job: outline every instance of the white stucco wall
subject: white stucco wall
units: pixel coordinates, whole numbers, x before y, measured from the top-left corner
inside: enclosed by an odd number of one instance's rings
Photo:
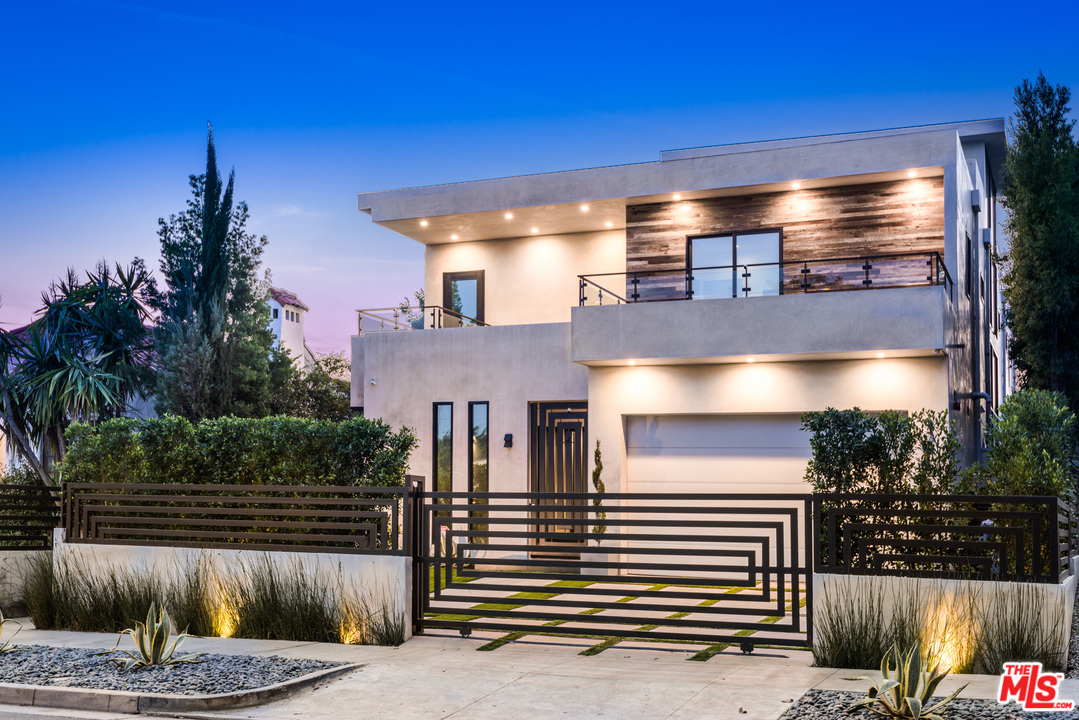
[[[680,365],[590,368],[588,394],[591,447],[598,438],[603,446],[604,478],[609,491],[628,491],[626,471],[625,418],[630,415],[796,413],[833,407],[843,409],[855,407],[872,411],[891,409],[915,411],[925,408],[943,411],[948,403],[947,366],[943,357],[801,362],[765,362],[709,365]]]
[[[362,394],[353,383],[353,402],[364,405],[366,417],[382,419],[394,427],[406,426],[414,430],[420,443],[410,458],[409,472],[426,477],[427,487],[431,488],[433,453],[433,402],[453,402],[453,490],[467,491],[468,401],[489,401],[490,463],[490,491],[528,489],[528,402],[586,400],[588,392],[587,368],[570,361],[570,323],[558,323],[370,334],[353,340],[353,378],[361,378]],[[503,439],[506,433],[513,433],[513,448],[504,448]]]
[[[919,598],[929,621],[926,640],[940,656],[943,665],[950,665],[964,656],[963,646],[976,638],[978,633],[988,630],[968,611],[971,600],[984,610],[995,602],[1003,602],[1008,608],[1020,592],[1033,593],[1042,608],[1042,632],[1055,639],[1062,657],[1066,663],[1076,592],[1077,579],[1074,572],[1063,583],[1057,584],[999,582],[968,580],[945,580],[922,578],[857,576],[813,574],[813,609],[816,625],[820,625],[824,607],[833,602],[842,607],[849,599],[878,594],[883,602],[879,622],[883,625],[890,623],[898,603],[909,597]]]
[[[411,635],[411,558],[400,556],[275,551],[271,552],[227,549],[204,550],[195,548],[140,546],[64,542],[64,529],[56,528],[54,532],[53,561],[55,566],[68,560],[88,574],[98,576],[109,567],[131,572],[147,572],[169,577],[181,570],[196,565],[202,557],[213,561],[215,572],[238,577],[255,563],[268,559],[277,568],[285,570],[297,564],[312,576],[325,582],[328,586],[357,597],[365,596],[373,601],[372,606],[378,610],[385,599],[389,607],[403,615],[407,640]]]
[[[443,305],[443,273],[485,270],[485,323],[496,325],[569,322],[571,307],[577,307],[579,300],[578,275],[626,271],[626,246],[624,229],[601,232],[516,238],[427,246],[425,258],[425,280],[426,302],[431,305]]]
[[[0,554],[0,609],[8,609],[24,600],[24,581],[31,564],[49,553],[47,550],[2,550]]]

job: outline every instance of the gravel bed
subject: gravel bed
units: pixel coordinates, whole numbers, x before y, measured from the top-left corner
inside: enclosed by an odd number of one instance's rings
[[[862,692],[810,690],[780,717],[784,720],[880,720],[880,716],[865,709],[849,714],[845,712],[854,702],[866,696]],[[1061,712],[1025,712],[1015,703],[1002,705],[992,700],[965,699],[961,696],[948,705],[943,714],[946,720],[1017,720],[1021,718],[1038,718],[1056,720],[1079,720],[1079,711]]]
[[[0,653],[0,682],[59,687],[72,687],[186,695],[217,694],[257,688],[293,679],[320,670],[344,664],[312,660],[285,658],[274,656],[253,656],[206,654],[199,657],[199,662],[124,670],[118,667],[116,660],[127,656],[119,652],[104,656],[97,649],[65,648],[34,645],[18,645],[10,652]]]

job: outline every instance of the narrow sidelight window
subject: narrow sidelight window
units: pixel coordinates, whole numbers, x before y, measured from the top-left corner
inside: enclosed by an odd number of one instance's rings
[[[452,403],[436,402],[433,406],[433,449],[432,472],[432,489],[437,492],[452,492],[452,458],[453,442],[452,425],[453,407]],[[450,501],[439,499],[439,503],[447,505]]]
[[[484,270],[465,272],[443,273],[443,306],[447,312],[443,318],[443,327],[468,327],[484,322]]]
[[[469,420],[469,446],[468,451],[469,473],[469,493],[485,493],[489,491],[489,420],[488,416],[489,404],[485,402],[469,402],[468,410]],[[487,511],[474,511],[469,514],[473,517],[487,517]],[[487,531],[487,525],[473,525],[471,529],[478,531]],[[486,542],[487,538],[475,536],[473,542]],[[472,502],[486,503],[486,501],[473,498]]]

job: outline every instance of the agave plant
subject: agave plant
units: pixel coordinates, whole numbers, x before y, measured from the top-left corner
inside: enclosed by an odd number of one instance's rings
[[[184,662],[196,662],[201,653],[195,653],[177,656],[174,654],[178,647],[188,636],[186,629],[180,633],[170,642],[169,638],[173,631],[172,620],[163,606],[159,608],[156,603],[151,603],[145,623],[136,622],[134,629],[129,628],[122,631],[117,646],[124,635],[129,635],[135,643],[137,653],[116,648],[108,652],[122,652],[129,657],[122,662],[124,671],[139,666],[169,666]]]
[[[858,701],[847,710],[848,714],[864,707],[883,717],[916,720],[944,720],[938,712],[952,702],[967,685],[965,684],[950,695],[932,706],[927,705],[941,681],[949,674],[950,670],[939,671],[939,663],[935,663],[928,673],[921,670],[920,650],[917,644],[903,655],[897,645],[893,644],[892,648],[884,657],[881,664],[882,682],[868,691],[868,697]]]
[[[21,625],[18,630],[0,646],[0,653],[7,653],[15,650],[16,646],[11,645],[11,639],[22,630]],[[0,633],[3,633],[3,628],[7,621],[1,610],[0,612]]]

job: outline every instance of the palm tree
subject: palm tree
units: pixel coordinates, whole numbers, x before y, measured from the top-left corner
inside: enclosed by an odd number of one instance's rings
[[[43,293],[43,306],[36,321],[16,332],[0,331],[0,427],[12,438],[21,457],[29,463],[45,483],[51,483],[51,461],[62,459],[66,452],[64,432],[72,422],[96,422],[121,415],[135,397],[147,398],[154,381],[152,333],[147,326],[150,317],[146,300],[153,281],[138,258],[126,271],[117,264],[114,272],[103,262],[82,282],[73,270]]]

